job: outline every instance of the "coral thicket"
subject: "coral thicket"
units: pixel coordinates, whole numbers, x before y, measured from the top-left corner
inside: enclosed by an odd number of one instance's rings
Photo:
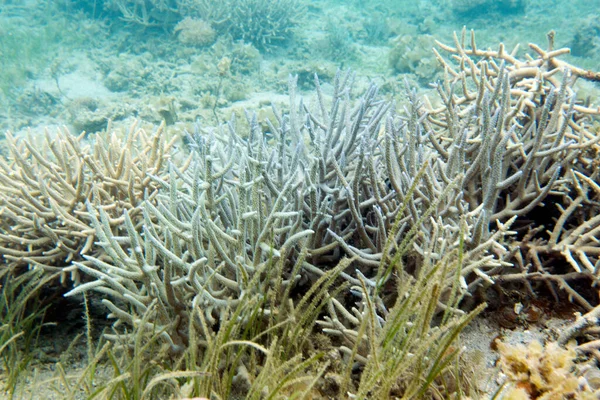
[[[167,138],[164,124],[151,135],[134,127],[122,138],[107,132],[90,139],[91,144],[62,130],[55,138],[48,134],[39,149],[34,138],[9,139],[9,156],[1,160],[0,191],[0,246],[7,262],[16,270],[24,265],[75,277],[67,297],[99,296],[115,326],[108,340],[138,348],[143,336],[161,344],[166,355],[194,364],[204,355],[212,373],[234,366],[242,394],[257,399],[258,393],[281,390],[265,377],[276,357],[297,363],[306,352],[316,352],[296,369],[285,362],[281,368],[301,375],[317,369],[313,383],[302,389],[307,394],[329,371],[335,396],[350,393],[360,398],[418,397],[448,389],[462,376],[450,367],[461,352],[454,345],[459,333],[486,305],[466,309],[463,299],[496,284],[543,282],[554,297],[566,297],[588,312],[568,329],[560,345],[581,334],[596,335],[589,326],[597,323],[598,301],[573,283],[598,284],[600,218],[596,214],[600,188],[597,166],[600,137],[595,120],[600,111],[578,101],[573,83],[587,73],[559,59],[566,51],[531,47],[538,57],[522,61],[500,46],[498,50],[481,50],[465,32],[450,46],[439,43],[435,56],[444,69],[445,80],[435,86],[437,99],[423,98],[407,83],[402,107],[382,96],[374,82],[358,97],[354,91],[354,73],[338,71],[328,89],[315,75],[313,95],[302,96],[295,75],[288,82],[289,103],[284,112],[273,105],[271,117],[261,125],[255,113],[246,111],[246,125],[233,118],[215,126],[195,125],[177,147]],[[574,391],[581,382],[568,378],[555,385],[554,375],[570,375],[574,351],[595,355],[597,343],[589,339],[587,347],[550,349],[554,358],[545,358],[534,344],[525,365],[503,347],[505,364],[516,381],[528,380],[530,394],[553,390]],[[219,364],[221,349],[243,345],[262,353],[264,358],[244,354]],[[193,387],[197,394],[228,397],[229,391],[207,378]],[[280,37],[256,33],[246,39],[264,46]],[[555,200],[558,218],[548,218],[535,212]],[[324,336],[322,353],[307,337],[317,329]],[[234,330],[245,339],[223,339]]]

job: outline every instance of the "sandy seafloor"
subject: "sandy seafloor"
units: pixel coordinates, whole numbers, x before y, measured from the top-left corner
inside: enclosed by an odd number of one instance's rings
[[[524,57],[530,41],[546,48],[546,33],[556,30],[556,47],[575,47],[585,42],[576,54],[564,57],[573,64],[588,69],[600,70],[600,17],[597,4],[589,0],[528,0],[524,12],[512,15],[482,14],[474,18],[458,16],[451,11],[451,0],[436,2],[310,0],[288,43],[262,51],[220,36],[213,44],[202,47],[181,43],[173,29],[141,29],[97,10],[95,15],[74,1],[45,2],[32,0],[20,1],[0,0],[0,132],[10,131],[18,135],[30,132],[35,135],[58,126],[67,126],[72,133],[105,130],[108,118],[116,129],[126,129],[137,119],[147,126],[160,124],[166,115],[174,121],[167,129],[178,135],[195,124],[210,126],[229,118],[232,112],[242,117],[244,109],[256,111],[260,120],[268,116],[271,102],[284,109],[287,102],[286,87],[289,74],[298,74],[300,91],[311,94],[313,73],[318,73],[326,89],[337,69],[352,69],[357,73],[356,94],[374,80],[386,98],[401,100],[405,78],[425,95],[432,90],[427,84],[441,78],[441,71],[431,51],[435,39],[451,44],[453,32],[466,28],[475,30],[479,47],[496,47],[501,41],[510,49],[519,44],[518,56]],[[533,324],[507,329],[492,315],[484,313],[464,334],[463,343],[473,355],[474,367],[489,371],[489,378],[480,384],[492,392],[497,379],[490,343],[499,333],[512,342],[523,342],[545,337],[564,322],[550,315]],[[73,322],[55,329],[48,328],[33,366],[39,370],[38,382],[55,375],[50,365],[60,358],[81,328],[81,308],[71,311]],[[83,367],[85,350],[72,349],[64,360],[74,374]],[[598,104],[600,86],[581,81],[580,96]],[[399,49],[406,59],[400,70],[390,65],[390,53]],[[233,64],[220,83],[219,63],[225,58],[241,60]],[[36,393],[33,398],[60,398],[47,386],[48,392]],[[337,42],[332,44],[334,28]]]

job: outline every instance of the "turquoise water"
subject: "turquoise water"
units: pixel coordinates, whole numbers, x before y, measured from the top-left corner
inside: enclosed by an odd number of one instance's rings
[[[75,131],[95,132],[104,129],[109,119],[116,123],[134,118],[153,123],[185,124],[201,119],[212,125],[240,107],[259,108],[276,95],[284,94],[288,74],[298,74],[301,88],[310,90],[315,72],[327,83],[338,68],[356,70],[359,83],[375,80],[386,94],[397,97],[405,79],[427,92],[430,83],[442,78],[442,70],[432,51],[436,40],[452,45],[454,33],[465,27],[476,32],[479,47],[496,47],[502,41],[509,50],[519,45],[516,55],[525,58],[530,41],[547,48],[547,32],[556,30],[555,47],[570,47],[573,53],[565,59],[583,68],[597,69],[600,64],[600,20],[597,2],[586,0],[561,1],[531,0],[358,1],[258,0],[229,0],[218,2],[195,0],[162,0],[4,1],[0,5],[0,130],[18,131],[26,127],[65,124]],[[592,84],[584,92],[595,98]]]
[[[169,134],[184,138],[184,132],[192,132],[199,126],[214,126],[236,115],[243,125],[246,110],[256,111],[259,124],[268,131],[267,118],[273,119],[272,103],[285,112],[289,105],[287,83],[290,75],[297,75],[300,95],[310,97],[315,85],[314,74],[318,75],[324,92],[331,95],[333,78],[339,69],[356,71],[355,84],[350,96],[358,96],[374,81],[385,98],[404,106],[405,82],[419,91],[422,99],[433,99],[431,84],[444,79],[444,71],[434,48],[448,61],[453,58],[437,41],[453,47],[465,37],[467,47],[473,31],[479,48],[499,49],[500,43],[520,60],[538,56],[529,43],[535,43],[542,49],[571,48],[571,53],[560,57],[573,65],[592,71],[600,71],[600,19],[597,0],[549,1],[543,0],[343,1],[276,0],[162,0],[14,1],[0,0],[0,138],[6,130],[21,136],[30,129],[34,135],[57,125],[66,125],[72,134],[103,132],[109,125],[123,133],[136,121],[149,132],[154,132],[157,125],[166,123]],[[580,80],[577,87],[580,103],[599,104],[599,85],[593,82]]]

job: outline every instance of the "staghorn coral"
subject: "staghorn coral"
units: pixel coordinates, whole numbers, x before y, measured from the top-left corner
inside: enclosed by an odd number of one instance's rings
[[[577,206],[570,199],[573,193],[580,193],[579,204],[589,189],[581,188],[597,185],[597,175],[593,167],[597,159],[600,137],[592,121],[600,110],[576,104],[573,86],[576,77],[594,79],[594,74],[572,66],[555,58],[568,51],[564,49],[544,51],[534,44],[530,46],[540,57],[527,61],[520,61],[500,47],[498,51],[478,49],[472,32],[470,48],[465,47],[465,31],[462,38],[455,37],[455,48],[440,44],[440,48],[457,55],[459,70],[436,53],[455,87],[460,87],[459,95],[445,97],[447,104],[437,109],[432,107],[427,118],[433,131],[445,132],[462,115],[483,110],[483,128],[491,123],[503,126],[506,151],[501,164],[494,164],[494,158],[489,159],[479,166],[475,163],[470,164],[464,194],[474,207],[482,205],[490,221],[503,220],[512,216],[528,217],[535,207],[542,206],[549,193],[553,199],[562,198],[563,217],[559,218],[550,237],[546,239],[539,235],[547,221],[535,221],[524,228],[526,233],[521,241],[516,241],[509,247],[516,258],[512,260],[519,268],[519,273],[501,278],[502,280],[530,278],[554,280],[583,306],[590,310],[590,304],[575,294],[565,280],[587,276],[595,282],[599,277],[591,265],[597,262],[597,245],[591,237],[595,233],[596,221],[588,214],[586,221],[571,219],[566,227],[567,218]],[[554,253],[561,252],[576,271],[574,275],[549,277],[535,253],[538,246],[542,247],[539,252]],[[482,136],[464,138],[472,143],[469,151],[485,146],[490,137],[483,129],[474,131]],[[505,89],[501,92],[496,84],[493,94],[485,95],[485,86],[506,73]],[[495,168],[502,168],[504,176],[495,185],[485,184],[486,176],[493,177]],[[490,98],[497,98],[503,92],[505,97],[500,109],[490,110],[487,105]],[[491,153],[481,151],[475,161],[483,161],[479,157],[487,158]],[[593,213],[594,207],[589,207],[585,213]],[[437,118],[438,111],[447,115]],[[481,61],[474,63],[474,57],[480,57]],[[549,36],[551,49],[553,36]],[[485,229],[486,223],[477,226]],[[448,116],[448,109],[455,110]],[[467,134],[474,132],[467,127]],[[482,178],[476,178],[477,170]],[[577,261],[571,254],[576,254]]]
[[[465,255],[458,274],[462,294],[474,290],[482,281],[491,282],[509,265],[512,255],[506,245],[514,218],[525,215],[542,202],[550,192],[560,190],[567,182],[562,178],[582,151],[595,145],[597,138],[589,138],[585,118],[572,119],[576,109],[566,77],[556,89],[547,86],[547,96],[531,96],[513,88],[521,82],[512,79],[510,67],[499,67],[477,76],[478,90],[456,99],[452,81],[438,87],[445,108],[429,109],[409,90],[409,103],[404,116],[397,115],[391,104],[379,100],[374,85],[354,105],[349,96],[353,75],[337,75],[329,109],[317,79],[316,110],[310,111],[304,102],[298,103],[294,78],[290,82],[290,114],[284,116],[274,109],[277,124],[267,123],[275,142],[267,143],[254,117],[249,116],[250,133],[237,133],[233,120],[204,139],[195,135],[191,176],[171,166],[171,183],[155,180],[166,192],[157,206],[145,205],[144,235],[130,227],[128,241],[111,240],[111,228],[100,218],[95,224],[104,249],[113,257],[111,265],[88,258],[94,267],[77,265],[99,280],[74,290],[72,294],[93,288],[105,290],[142,311],[156,297],[176,310],[189,308],[191,303],[204,305],[207,321],[219,316],[218,310],[240,300],[246,283],[274,260],[281,260],[281,272],[289,281],[322,274],[322,268],[337,261],[343,253],[350,256],[357,273],[341,275],[356,287],[363,280],[368,287],[382,287],[390,277],[389,261],[398,254],[413,254],[417,269],[462,246]],[[123,278],[133,273],[143,299],[131,300],[133,294],[123,297],[121,284],[106,275],[122,269]],[[164,287],[150,290],[143,271],[166,267]],[[126,310],[110,308],[122,321],[133,321]],[[345,327],[333,322],[340,319],[333,315],[327,329],[343,331]],[[134,257],[126,255],[128,248],[146,249]],[[448,274],[444,291],[448,291],[456,275]],[[346,305],[335,303],[334,312],[343,312]],[[465,232],[465,239],[456,241],[457,232]],[[455,74],[459,81],[473,75]],[[543,113],[527,113],[540,106]]]
[[[101,291],[131,306],[135,315],[142,315],[153,302],[158,300],[162,313],[147,326],[152,330],[162,330],[171,325],[163,334],[174,347],[186,344],[188,318],[193,307],[201,307],[209,326],[214,326],[225,311],[257,293],[267,293],[273,277],[273,268],[278,271],[277,278],[287,273],[287,255],[294,254],[298,242],[313,232],[302,227],[298,203],[290,203],[293,191],[298,190],[297,169],[290,168],[284,185],[278,190],[252,158],[260,158],[262,137],[250,138],[247,145],[231,131],[228,142],[223,143],[212,134],[206,143],[202,137],[191,137],[194,149],[191,167],[187,172],[170,165],[170,184],[156,175],[153,180],[166,190],[164,195],[159,195],[157,206],[145,202],[143,232],[134,226],[128,213],[123,213],[128,236],[123,240],[115,240],[114,233],[103,209],[98,209],[100,218],[92,217],[101,246],[109,256],[111,263],[93,257],[85,256],[92,266],[76,263],[76,267],[98,280],[76,287],[69,295],[92,289]],[[108,300],[103,300],[115,318],[132,325],[136,318],[126,309],[122,309]],[[96,212],[90,203],[91,216]],[[243,155],[246,148],[250,154]]]
[[[121,13],[123,21],[145,27],[152,27],[157,26],[164,27],[175,24],[181,19],[180,10],[180,6],[177,0],[105,0],[105,7],[113,10],[117,10]]]
[[[222,33],[230,34],[234,40],[240,40],[246,43],[250,43],[259,49],[264,50],[283,43],[290,38],[294,27],[303,14],[304,6],[301,0],[276,0],[272,1],[258,0],[225,0],[217,2],[209,0],[180,0],[183,6],[188,6],[189,12],[197,14],[206,20],[211,22],[216,29]]]
[[[250,43],[259,49],[264,50],[284,42],[291,37],[292,31],[298,20],[303,15],[304,6],[300,0],[277,0],[273,1],[257,0],[226,0],[220,1],[200,0],[107,0],[107,7],[119,10],[124,20],[144,27],[160,26],[165,27],[185,23],[177,28],[186,31],[192,28],[190,21],[185,22],[187,18],[205,20],[203,26],[198,22],[194,23],[193,30],[193,37],[184,36],[182,40],[186,43],[190,43],[193,38],[194,43],[203,45],[213,43],[208,39],[214,37],[213,29],[222,34],[229,34],[235,40],[240,40],[246,43]],[[201,44],[196,40],[201,37]]]
[[[93,190],[79,201],[76,216],[87,218],[84,231],[93,250],[63,271],[85,273],[90,279],[72,289],[68,296],[94,291],[101,294],[121,334],[109,336],[112,340],[137,340],[130,327],[159,335],[174,353],[186,350],[194,331],[205,335],[198,345],[206,347],[232,309],[252,301],[258,311],[252,322],[279,318],[307,302],[293,297],[293,289],[309,297],[314,294],[314,282],[329,281],[339,273],[341,284],[326,297],[327,309],[318,324],[334,341],[346,364],[365,368],[358,388],[348,383],[352,368],[345,369],[342,388],[363,396],[404,392],[419,396],[459,351],[451,346],[459,331],[475,316],[460,309],[460,299],[485,284],[506,280],[544,279],[571,293],[565,276],[553,275],[546,265],[541,272],[522,260],[526,241],[510,229],[523,220],[521,228],[535,235],[542,223],[531,214],[549,198],[563,198],[565,217],[556,221],[559,233],[549,247],[584,233],[572,249],[574,274],[598,280],[587,263],[596,264],[595,216],[571,212],[570,201],[584,203],[595,190],[598,134],[590,121],[596,110],[576,103],[572,77],[590,75],[555,58],[565,51],[533,48],[540,56],[524,63],[503,51],[478,51],[473,37],[469,49],[456,37],[455,47],[441,46],[459,59],[455,65],[436,54],[446,71],[446,80],[437,86],[441,107],[435,107],[407,87],[404,109],[381,98],[374,84],[357,100],[352,93],[354,75],[337,73],[328,97],[315,76],[316,94],[310,98],[299,98],[296,77],[289,78],[289,113],[283,114],[273,106],[274,121],[267,120],[264,132],[255,115],[247,113],[248,129],[240,129],[234,119],[213,129],[198,129],[189,136],[189,162],[171,162],[167,169],[135,169],[137,178],[152,188],[143,203],[104,206]],[[400,381],[409,365],[428,371],[427,384]],[[51,187],[67,180],[34,155]],[[125,180],[104,171],[97,185],[114,185]],[[35,201],[52,205],[53,191],[47,190]],[[29,165],[13,150],[18,168]],[[19,248],[21,260],[28,262],[27,249]],[[9,201],[2,212],[16,212]],[[596,324],[596,312],[584,319]],[[15,169],[5,162],[7,177]],[[247,316],[239,316],[240,326],[248,322]],[[55,224],[74,218],[61,216]],[[10,236],[18,249],[20,238]],[[306,311],[316,319],[319,311]]]
[[[31,137],[17,139],[7,132],[8,157],[0,159],[0,212],[2,219],[0,230],[0,250],[8,266],[29,264],[53,271],[60,271],[73,260],[81,260],[82,255],[94,251],[93,243],[96,236],[85,208],[85,203],[89,201],[107,211],[112,227],[122,223],[121,213],[125,209],[130,210],[135,219],[140,217],[140,204],[145,200],[150,200],[156,196],[157,186],[147,174],[163,175],[173,141],[166,141],[163,125],[150,135],[133,124],[124,138],[116,134],[97,134],[92,144],[86,144],[85,134],[73,137],[66,128],[60,129],[53,135],[46,131],[45,136],[39,139]],[[78,283],[79,277],[76,273],[74,277]]]

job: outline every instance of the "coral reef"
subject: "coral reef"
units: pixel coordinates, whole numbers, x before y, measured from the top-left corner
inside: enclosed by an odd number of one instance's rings
[[[248,75],[259,70],[260,68],[261,56],[259,50],[251,44],[236,42],[231,50],[231,71],[234,73],[238,73],[244,75]]]
[[[211,21],[217,30],[231,35],[234,40],[241,40],[246,43],[251,43],[257,48],[263,50],[275,45],[283,43],[291,37],[293,28],[302,14],[305,5],[299,0],[277,0],[273,1],[257,0],[226,0],[217,2],[208,0],[189,1],[191,11],[196,13],[206,20]],[[184,0],[179,0],[184,4]]]
[[[505,168],[514,174],[514,181],[506,188],[517,192],[495,192],[488,201],[496,203],[492,220],[506,218],[515,215],[524,216],[534,209],[532,205],[541,205],[545,195],[552,193],[554,199],[562,199],[558,207],[561,217],[543,224],[554,224],[554,228],[548,236],[541,226],[529,225],[525,235],[510,246],[517,269],[514,274],[504,274],[501,280],[537,279],[546,281],[553,292],[557,285],[588,310],[592,308],[591,304],[581,296],[569,285],[568,281],[585,277],[597,281],[598,247],[593,238],[599,227],[595,217],[598,172],[596,167],[600,138],[592,119],[585,123],[585,115],[597,115],[600,110],[575,104],[576,97],[570,86],[577,77],[595,80],[595,75],[555,59],[569,50],[562,49],[545,52],[535,45],[530,45],[540,58],[522,63],[502,48],[497,51],[477,49],[472,33],[470,50],[464,47],[464,31],[462,40],[455,38],[456,48],[441,45],[444,49],[460,56],[463,71],[457,71],[438,55],[446,70],[463,88],[464,96],[451,100],[457,104],[470,103],[479,97],[476,90],[468,90],[468,78],[480,82],[477,78],[489,72],[487,63],[474,64],[469,57],[475,56],[499,59],[500,64],[492,63],[493,76],[506,68],[510,77],[516,81],[514,92],[520,96],[515,108],[506,115],[518,118],[519,124],[525,128],[520,140],[524,144],[513,149],[531,156],[521,162],[511,161],[504,156]],[[562,271],[561,264],[556,262],[558,255],[570,265],[575,273]],[[537,102],[538,94],[550,89],[544,105]],[[567,148],[571,148],[553,163],[551,154],[559,154]],[[576,211],[579,205],[585,202],[589,204],[585,209]],[[555,75],[561,69],[563,73],[562,81]],[[549,35],[550,49],[553,45],[552,31]],[[562,110],[566,113],[562,116],[551,110]],[[530,116],[529,124],[520,116]],[[511,135],[519,132],[518,128],[509,131]],[[439,109],[446,113],[447,106]],[[471,189],[478,186],[472,181]],[[574,122],[585,124],[578,127]],[[479,187],[486,188],[482,182]]]
[[[241,135],[234,121],[210,131],[207,136],[191,135],[192,162],[187,174],[171,164],[169,181],[153,179],[166,193],[157,195],[158,205],[145,204],[143,232],[136,230],[125,212],[128,240],[117,240],[106,216],[93,217],[96,232],[110,261],[86,257],[90,264],[74,263],[79,269],[98,280],[75,288],[70,295],[93,289],[109,294],[136,311],[132,313],[105,299],[114,317],[129,325],[155,301],[163,304],[164,314],[147,328],[162,331],[175,348],[185,342],[186,316],[193,305],[201,305],[207,321],[214,323],[229,305],[241,301],[250,288],[261,291],[269,285],[264,271],[277,267],[285,287],[322,275],[322,270],[347,254],[356,272],[342,275],[353,286],[373,288],[378,317],[385,321],[389,305],[380,292],[392,274],[417,273],[442,259],[443,254],[461,253],[461,261],[441,286],[439,306],[461,314],[454,304],[457,294],[451,295],[451,282],[458,278],[461,296],[494,279],[525,279],[541,277],[572,294],[567,282],[574,274],[552,275],[542,268],[529,270],[526,264],[518,274],[504,275],[513,269],[516,253],[511,247],[510,228],[517,217],[526,217],[552,193],[571,191],[569,176],[585,175],[592,182],[580,160],[600,140],[587,124],[591,111],[574,103],[569,70],[564,70],[562,81],[548,73],[543,82],[535,80],[549,60],[541,57],[537,68],[517,62],[497,64],[493,59],[475,64],[468,57],[468,52],[478,53],[476,46],[466,51],[457,39],[457,48],[448,49],[465,57],[458,72],[444,60],[449,79],[437,88],[444,106],[431,109],[409,90],[406,115],[397,116],[391,104],[379,100],[374,85],[354,104],[349,97],[353,76],[337,74],[332,101],[327,102],[317,79],[316,109],[311,112],[304,102],[298,103],[295,79],[290,80],[290,114],[281,116],[275,109],[276,122],[267,124],[273,141],[266,141],[254,116],[248,115],[250,131]],[[345,309],[354,306],[333,300],[324,327],[350,341],[343,346],[351,348],[361,319]],[[573,269],[596,282],[596,275],[583,272],[582,257]],[[577,247],[578,253],[589,258],[595,256],[595,248]],[[408,254],[414,266],[402,267]],[[503,58],[503,49],[489,57]],[[574,295],[576,300],[589,307],[589,303]],[[154,271],[164,270],[162,281]],[[533,222],[530,233],[539,229]]]
[[[289,102],[284,113],[275,106],[262,127],[254,113],[246,112],[246,126],[233,119],[213,127],[194,126],[181,148],[165,137],[164,124],[152,136],[133,127],[123,140],[116,135],[97,135],[89,144],[63,130],[37,147],[33,138],[18,140],[9,135],[9,156],[0,160],[0,249],[8,263],[73,275],[74,284],[67,297],[98,293],[115,324],[110,341],[137,348],[143,336],[165,345],[167,358],[208,357],[213,373],[221,375],[218,353],[230,346],[248,345],[264,355],[262,365],[257,357],[240,356],[225,375],[237,381],[242,394],[254,399],[269,388],[269,363],[279,355],[294,354],[278,371],[280,378],[286,370],[302,375],[314,361],[318,371],[306,394],[330,366],[335,394],[380,398],[392,396],[417,397],[438,392],[461,377],[449,367],[461,352],[454,346],[459,333],[485,305],[465,310],[461,300],[494,283],[543,281],[557,297],[560,291],[587,310],[559,339],[560,346],[586,335],[577,351],[597,356],[598,299],[569,284],[575,279],[598,284],[597,202],[600,194],[597,169],[600,135],[594,121],[600,110],[576,102],[575,78],[594,79],[595,75],[558,59],[567,50],[530,46],[539,55],[523,62],[503,48],[482,51],[464,32],[451,46],[438,44],[451,58],[433,53],[444,69],[444,81],[436,85],[437,99],[422,98],[407,84],[403,108],[383,98],[373,83],[357,98],[354,93],[355,74],[338,72],[328,90],[315,75],[315,94],[301,97],[296,76],[288,78]],[[320,352],[301,363],[303,352],[315,345],[306,338],[315,325],[326,335],[327,362],[317,364]],[[559,215],[555,220],[534,212],[557,200]],[[209,395],[215,390],[208,378],[195,394]],[[224,57],[218,67],[222,77],[229,73],[232,62]],[[233,331],[251,333],[230,342],[223,338]],[[257,46],[272,44],[276,35],[259,38]]]
[[[89,134],[103,131],[107,126],[107,121],[117,121],[122,119],[131,111],[127,104],[111,104],[105,101],[100,101],[95,98],[87,97],[74,100],[68,105],[67,110],[70,116],[70,122],[74,129],[80,132],[85,132]]]
[[[209,23],[203,20],[186,17],[175,26],[174,30],[177,35],[179,41],[185,44],[192,45],[200,47],[212,44],[215,40],[216,36],[216,32]]]
[[[395,73],[404,74],[414,74],[420,82],[433,82],[439,71],[437,67],[437,62],[430,49],[434,44],[434,38],[428,35],[420,35],[416,36],[410,35],[402,35],[393,40],[393,47],[390,49],[388,57],[389,63]]]
[[[147,174],[164,175],[166,159],[174,142],[165,140],[164,126],[151,135],[133,125],[124,138],[117,135],[97,136],[93,145],[85,144],[85,133],[75,137],[65,129],[59,129],[54,135],[47,131],[43,138],[37,139],[33,137],[17,139],[7,132],[6,139],[9,155],[0,159],[0,211],[2,218],[0,229],[0,249],[5,263],[10,267],[22,265],[36,266],[49,271],[63,271],[64,280],[64,266],[88,253],[94,253],[94,243],[96,236],[85,207],[86,201],[103,208],[112,226],[118,226],[122,221],[122,212],[126,209],[134,216],[141,216],[139,207],[144,201],[153,199],[156,195],[157,186]],[[77,270],[72,270],[72,277],[77,283],[80,279]]]
[[[344,62],[353,58],[356,52],[350,32],[343,22],[343,21],[331,19],[327,21],[325,39],[322,46],[322,50],[326,57],[337,62]]]
[[[180,6],[177,0],[106,0],[103,5],[108,9],[117,10],[121,13],[123,20],[133,24],[140,25],[144,27],[154,27],[152,26],[164,27],[175,24],[181,19],[180,10]]]
[[[194,31],[194,41],[201,35],[203,45],[209,44],[207,38],[213,36],[212,32],[213,28],[221,34],[229,34],[235,40],[241,40],[263,50],[275,45],[280,44],[289,39],[296,23],[302,14],[303,5],[300,0],[277,0],[273,1],[257,0],[225,0],[221,1],[203,0],[106,0],[107,6],[119,10],[124,20],[144,27],[159,26],[166,27],[178,24],[179,29]],[[190,21],[198,18],[206,22],[201,27],[199,22],[194,23],[193,30]],[[193,19],[185,22],[187,17]]]

